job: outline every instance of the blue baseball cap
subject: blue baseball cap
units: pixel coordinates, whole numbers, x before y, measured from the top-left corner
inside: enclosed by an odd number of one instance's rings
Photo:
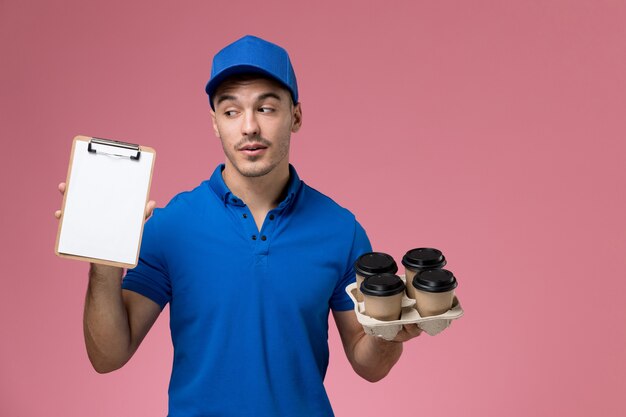
[[[219,85],[228,77],[240,74],[258,74],[275,80],[285,87],[290,93],[294,103],[298,103],[298,91],[296,77],[287,51],[282,47],[254,36],[247,35],[223,48],[214,56],[212,66],[210,79],[205,88],[212,109],[214,109],[213,97]]]

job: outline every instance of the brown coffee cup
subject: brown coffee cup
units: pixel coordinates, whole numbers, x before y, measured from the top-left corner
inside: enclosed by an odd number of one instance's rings
[[[364,299],[365,314],[378,320],[386,321],[397,320],[401,318],[402,304],[402,300],[405,290],[405,285],[401,278],[396,275],[388,273],[384,273],[365,278],[361,285],[361,289]]]
[[[454,290],[458,285],[455,277],[450,271],[443,269],[432,269],[419,272],[414,278],[411,286],[413,287],[416,301],[416,308],[421,317],[425,317],[439,315],[445,313],[452,307],[454,296]]]
[[[414,288],[411,284],[416,274],[422,271],[432,269],[439,269],[446,265],[446,259],[440,250],[433,248],[423,247],[425,248],[417,248],[407,251],[402,260],[405,270],[407,297],[415,299],[415,293]]]
[[[379,252],[370,252],[362,255],[358,258],[354,265],[356,273],[356,281],[357,285],[356,298],[358,302],[363,302],[363,296],[360,289],[365,278],[384,273],[389,273],[394,274],[399,270],[395,261],[390,255]]]

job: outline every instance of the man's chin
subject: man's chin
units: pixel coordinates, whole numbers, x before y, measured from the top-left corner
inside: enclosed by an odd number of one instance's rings
[[[240,166],[236,167],[237,170],[242,176],[251,178],[260,177],[266,175],[272,171],[273,166],[269,166],[264,164],[258,163],[245,163]]]

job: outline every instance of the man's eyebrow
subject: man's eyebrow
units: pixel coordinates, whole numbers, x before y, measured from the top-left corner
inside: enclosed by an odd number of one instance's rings
[[[234,95],[224,94],[219,96],[218,97],[217,101],[215,105],[217,106],[218,105],[222,102],[227,100],[231,100],[235,101],[236,99],[236,97]]]
[[[267,93],[262,94],[258,97],[258,101],[260,101],[264,100],[268,98],[274,98],[279,101],[281,101],[281,99],[279,95],[275,93],[271,92],[267,92]]]
[[[262,94],[258,96],[257,101],[262,101],[268,98],[273,98],[279,101],[281,101],[281,97],[277,94],[273,92],[268,92]],[[217,100],[215,104],[216,106],[225,101],[230,100],[235,101],[237,100],[236,96],[229,94],[222,94],[217,97]]]

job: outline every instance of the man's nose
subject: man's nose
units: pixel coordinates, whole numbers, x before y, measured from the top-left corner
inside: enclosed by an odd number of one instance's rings
[[[242,134],[245,136],[258,136],[260,132],[259,131],[259,127],[255,112],[251,111],[245,112],[242,128]]]

